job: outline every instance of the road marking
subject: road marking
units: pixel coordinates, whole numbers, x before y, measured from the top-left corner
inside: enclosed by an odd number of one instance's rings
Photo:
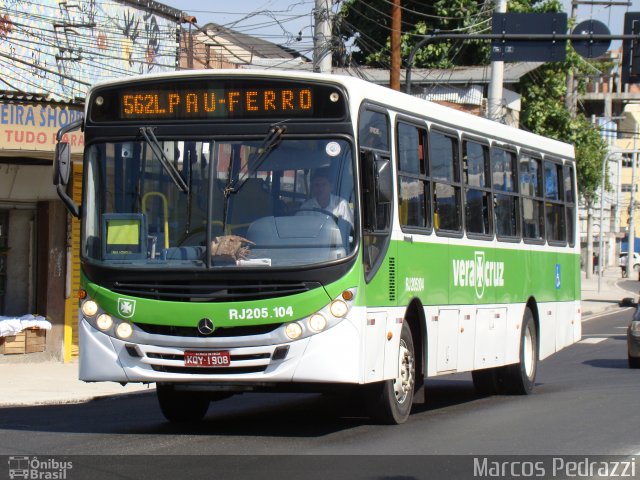
[[[633,307],[621,307],[620,309],[616,311],[612,309],[598,314],[594,314],[586,315],[582,317],[582,321],[583,323],[603,317],[613,315],[617,313],[626,311],[631,309]]]
[[[620,329],[626,330],[628,327],[624,326],[622,327],[615,327],[613,328]]]
[[[578,343],[591,344],[597,344],[602,342],[608,339],[609,338],[599,338],[596,337],[592,338],[586,338],[578,342]]]
[[[599,334],[584,334],[581,336],[586,337],[616,337],[620,336],[620,333],[601,333]]]

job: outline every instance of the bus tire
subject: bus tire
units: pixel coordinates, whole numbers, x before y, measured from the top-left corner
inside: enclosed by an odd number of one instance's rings
[[[630,369],[640,369],[640,357],[633,357],[630,355],[628,355],[628,365]]]
[[[398,359],[398,377],[366,386],[366,406],[370,417],[377,422],[385,424],[402,424],[408,419],[412,407],[415,385],[415,357],[414,346],[410,328],[408,323],[404,321],[402,326]]]
[[[172,385],[164,385],[160,384],[156,386],[157,396],[161,411],[167,420],[178,423],[191,422],[196,422],[202,420],[206,414],[209,406],[210,400],[206,395],[198,392],[178,391],[174,389]]]
[[[486,396],[496,395],[499,391],[499,370],[496,368],[489,368],[485,369],[472,371],[472,377],[474,388],[479,395]]]
[[[519,362],[514,364],[503,367],[500,377],[500,386],[503,393],[517,395],[527,395],[531,393],[535,384],[538,358],[537,335],[533,314],[529,307],[525,307],[521,329],[521,335],[519,353]]]

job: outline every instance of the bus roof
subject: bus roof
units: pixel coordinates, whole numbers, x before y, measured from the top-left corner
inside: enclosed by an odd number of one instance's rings
[[[513,143],[525,148],[529,147],[538,151],[542,151],[568,159],[574,160],[574,149],[572,145],[545,137],[433,102],[403,93],[350,76],[284,70],[274,71],[243,69],[220,69],[218,70],[186,70],[134,76],[100,82],[91,87],[87,97],[91,96],[94,90],[108,86],[116,86],[137,82],[176,78],[188,78],[228,76],[240,76],[311,80],[339,84],[346,88],[348,92],[351,111],[354,115],[364,101],[387,107],[396,112],[419,117],[446,127],[461,128],[468,132],[504,143]]]

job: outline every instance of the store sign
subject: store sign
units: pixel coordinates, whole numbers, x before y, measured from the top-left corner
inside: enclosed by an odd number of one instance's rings
[[[47,105],[7,103],[0,103],[0,155],[6,155],[8,151],[24,151],[25,156],[30,152],[53,152],[55,148],[57,131],[62,127],[78,119],[83,113],[79,110]],[[71,147],[71,152],[81,154],[84,146],[84,134],[78,130],[68,134],[66,139]]]

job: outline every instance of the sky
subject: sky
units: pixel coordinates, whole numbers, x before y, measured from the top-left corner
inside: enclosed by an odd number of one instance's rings
[[[300,51],[309,56],[311,55],[313,38],[313,19],[312,12],[316,0],[239,0],[233,3],[226,0],[158,0],[162,3],[196,16],[199,26],[211,22],[227,26],[246,34],[253,35],[278,44],[282,44]],[[577,23],[593,18],[600,21],[609,27],[611,34],[623,34],[623,14],[627,11],[640,12],[640,0],[631,0],[631,7],[619,6],[608,7],[600,5],[579,5]],[[571,0],[563,0],[564,9],[570,15]],[[618,4],[624,0],[612,0]]]
[[[238,0],[234,2],[218,0],[159,0],[161,3],[189,13],[197,18],[197,25],[202,26],[211,22],[225,26],[249,35],[256,36],[268,41],[295,49],[310,57],[313,47],[313,18],[312,11],[315,5],[315,0]]]

